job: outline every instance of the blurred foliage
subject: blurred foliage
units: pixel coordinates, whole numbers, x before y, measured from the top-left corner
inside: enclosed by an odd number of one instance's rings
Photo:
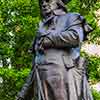
[[[89,79],[95,82],[98,81],[100,81],[100,57],[89,57],[88,62],[89,62],[88,65],[88,71]]]
[[[1,68],[0,69],[0,100],[15,100],[15,96],[16,96],[18,92],[21,88],[25,81],[26,77],[28,74],[30,70],[31,69],[26,68],[23,70],[18,71],[18,70],[13,69],[9,69],[5,68],[7,69]],[[2,83],[1,80],[1,79],[3,79]]]
[[[34,38],[37,27],[37,23],[39,22],[39,9],[37,0],[0,0],[0,60],[3,60],[3,65],[6,66],[7,64],[6,58],[11,58],[11,62],[13,66],[18,67],[16,68],[30,66],[31,59],[31,55],[28,54],[28,50],[31,46],[33,38]]]
[[[86,8],[90,9],[89,8],[94,6],[94,4],[98,1],[96,0],[80,0],[81,4],[82,7]]]
[[[100,100],[100,92],[95,91],[97,90],[92,90],[92,94],[94,98],[94,100]]]
[[[100,81],[100,57],[94,56],[90,56],[84,52],[81,52],[81,56],[85,57],[87,60],[87,67],[88,65],[87,70],[87,75],[89,79],[89,81],[92,83],[90,84],[98,83],[96,82]]]

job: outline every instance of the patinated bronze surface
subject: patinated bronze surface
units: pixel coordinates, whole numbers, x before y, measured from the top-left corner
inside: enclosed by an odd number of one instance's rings
[[[85,59],[80,57],[80,53],[81,43],[87,38],[87,34],[92,31],[92,28],[88,25],[83,16],[79,15],[81,14],[71,13],[67,12],[67,11],[64,4],[68,2],[69,1],[63,0],[42,0],[38,1],[40,2],[41,15],[43,19],[39,24],[37,35],[32,47],[32,52],[35,53],[35,57],[33,65],[33,67],[29,76],[21,91],[18,95],[17,100],[33,100],[31,99],[35,97],[39,100],[93,100],[88,84],[87,78],[86,75],[86,61]]]

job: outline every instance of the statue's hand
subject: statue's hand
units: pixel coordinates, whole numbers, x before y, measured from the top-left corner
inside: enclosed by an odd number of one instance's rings
[[[54,43],[53,43],[51,38],[54,34],[55,37],[58,33],[58,31],[56,30],[48,30],[47,32],[47,36],[44,37],[42,44],[43,48],[45,48],[54,47]]]

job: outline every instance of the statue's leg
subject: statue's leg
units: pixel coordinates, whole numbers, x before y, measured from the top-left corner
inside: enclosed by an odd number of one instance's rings
[[[52,90],[54,94],[53,93],[54,99],[55,100],[67,100],[66,92],[63,78],[61,76],[57,75],[53,76],[50,76],[47,81],[48,81],[48,83]]]
[[[69,100],[67,98],[65,85],[64,82],[63,74],[61,69],[59,69],[63,67],[61,67],[56,65],[50,64],[52,65],[45,65],[46,69],[45,67],[45,71],[40,71],[41,74],[41,72],[43,73],[39,76],[44,76],[44,79],[42,79],[44,92],[45,96],[45,99],[48,100]],[[42,67],[43,69],[43,66]]]

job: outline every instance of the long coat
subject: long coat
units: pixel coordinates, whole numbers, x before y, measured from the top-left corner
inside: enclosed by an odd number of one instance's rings
[[[32,100],[32,97],[35,92],[38,99],[43,100],[41,99],[50,100],[93,100],[89,87],[86,76],[86,61],[85,59],[80,57],[80,52],[81,44],[86,38],[88,33],[92,31],[91,27],[87,24],[85,20],[81,15],[72,13],[68,13],[64,15],[57,15],[53,17],[54,21],[54,26],[47,27],[48,33],[44,38],[43,36],[42,47],[44,48],[44,52],[43,53],[37,52],[35,58],[35,63],[38,65],[35,77],[35,78],[37,82],[36,85],[34,80],[33,82],[33,76],[34,71],[32,70],[27,81],[23,87],[20,93],[19,92],[19,97],[25,98],[23,99],[26,100]],[[33,94],[33,87],[35,83],[35,91]]]

